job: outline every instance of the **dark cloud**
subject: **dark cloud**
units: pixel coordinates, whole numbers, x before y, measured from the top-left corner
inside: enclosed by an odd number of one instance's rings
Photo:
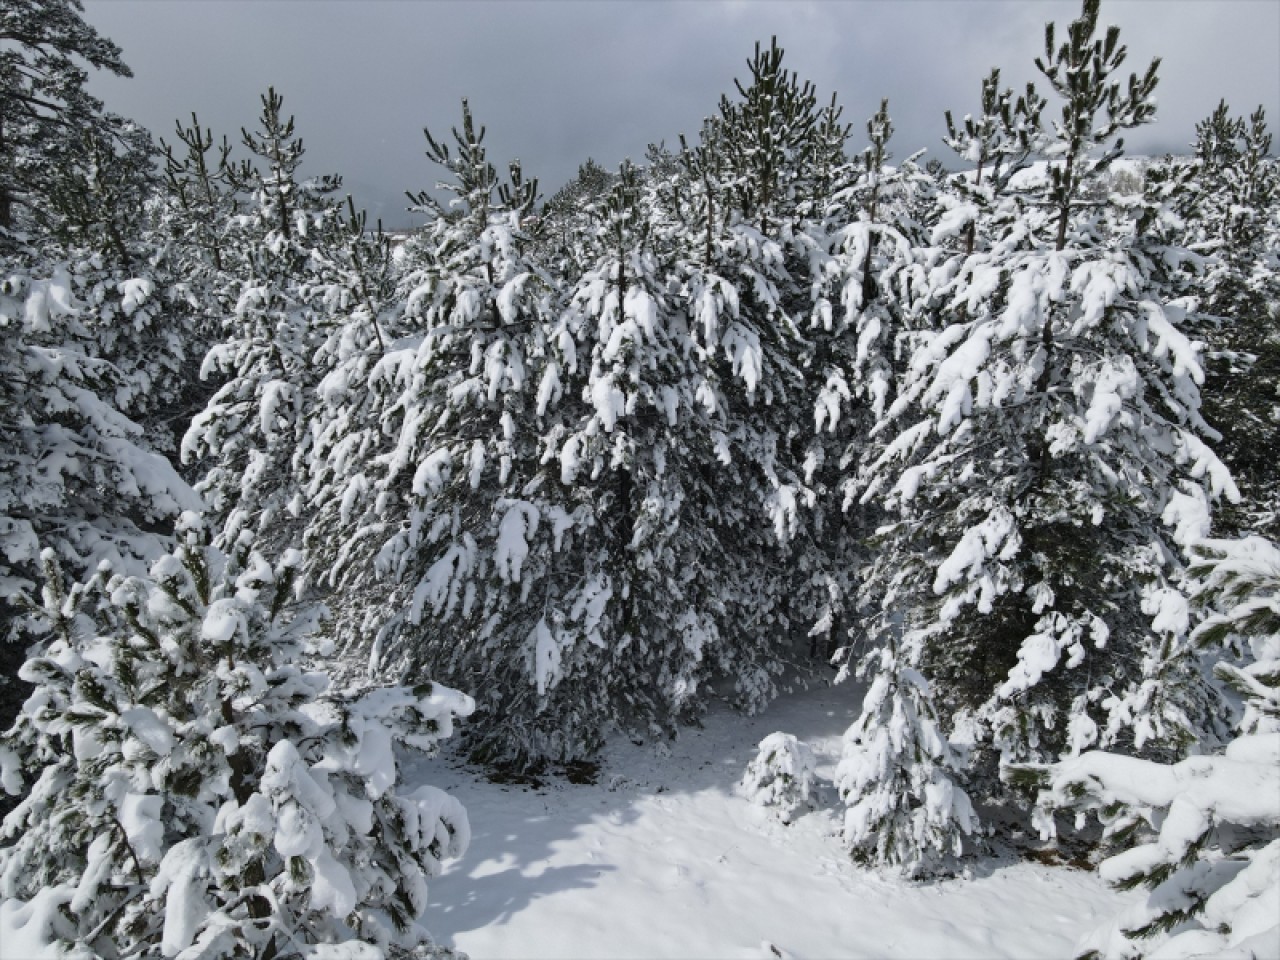
[[[313,172],[340,171],[357,200],[391,225],[405,224],[403,190],[430,187],[439,176],[423,156],[422,126],[444,134],[458,119],[463,95],[489,130],[490,157],[501,164],[517,156],[550,195],[588,155],[607,165],[642,156],[648,143],[694,133],[745,69],[754,42],[778,35],[790,66],[827,96],[836,91],[860,143],[864,120],[887,95],[897,131],[893,145],[899,157],[921,147],[941,152],[942,112],[973,110],[981,77],[998,65],[1011,85],[1033,79],[1045,21],[1067,22],[1079,12],[1076,2],[939,0],[840,2],[589,2],[445,2],[198,0],[87,0],[87,19],[122,46],[136,78],[94,77],[93,86],[111,107],[167,137],[175,119],[196,110],[203,123],[234,136],[256,116],[258,95],[273,84],[297,118]],[[1102,20],[1120,25],[1133,70],[1142,70],[1153,56],[1163,56],[1160,122],[1129,137],[1131,152],[1183,150],[1200,119],[1224,96],[1239,113],[1263,103],[1274,123],[1280,121],[1280,3],[1243,0],[1114,0],[1103,4]]]

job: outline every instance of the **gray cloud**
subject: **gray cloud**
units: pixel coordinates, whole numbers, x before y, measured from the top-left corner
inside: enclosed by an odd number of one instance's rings
[[[87,0],[86,18],[122,46],[136,78],[94,77],[92,86],[111,108],[169,137],[175,119],[196,110],[204,124],[233,137],[256,118],[259,94],[273,84],[297,118],[312,172],[340,172],[358,201],[391,226],[407,224],[402,191],[430,187],[439,176],[423,155],[423,125],[442,135],[460,118],[459,100],[466,95],[489,132],[490,157],[500,165],[517,156],[549,196],[589,155],[608,166],[643,155],[648,143],[694,133],[745,69],[753,44],[777,34],[788,64],[826,96],[835,90],[860,144],[865,119],[887,95],[897,130],[893,146],[898,157],[924,146],[944,159],[942,111],[975,109],[980,78],[997,65],[1010,85],[1033,79],[1045,21],[1068,22],[1080,8],[1067,0],[941,0],[838,2],[586,2],[449,2],[198,0]],[[1263,103],[1274,126],[1280,122],[1280,3],[1245,0],[1111,0],[1103,4],[1102,20],[1120,25],[1132,70],[1143,70],[1153,56],[1162,56],[1159,122],[1130,136],[1130,152],[1181,151],[1221,96],[1239,113]]]

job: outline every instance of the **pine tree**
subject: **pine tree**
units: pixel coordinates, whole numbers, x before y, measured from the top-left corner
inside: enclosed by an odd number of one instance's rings
[[[740,791],[752,802],[772,810],[783,823],[789,823],[795,818],[815,806],[817,789],[814,779],[816,762],[811,747],[789,734],[776,732],[760,740],[756,757],[749,763],[739,786]]]
[[[185,329],[172,315],[158,286],[160,252],[148,234],[145,212],[150,190],[150,146],[145,131],[119,126],[124,145],[118,149],[97,129],[86,125],[78,152],[38,185],[45,193],[39,222],[30,220],[28,241],[11,233],[0,257],[5,279],[0,299],[0,324],[7,327],[0,376],[4,427],[0,447],[0,473],[5,477],[1,527],[6,545],[0,567],[0,620],[6,640],[15,643],[37,625],[19,615],[38,575],[38,543],[55,550],[78,576],[106,556],[123,565],[152,558],[161,545],[153,530],[199,500],[158,451],[165,450],[165,433],[152,430],[182,387],[181,366],[190,348]]]
[[[485,675],[489,710],[470,730],[480,755],[525,763],[588,754],[614,724],[664,726],[701,703],[699,692],[716,676],[733,682],[742,706],[759,707],[772,695],[780,667],[779,636],[794,632],[784,612],[778,536],[787,534],[797,506],[775,468],[787,410],[777,386],[765,379],[761,342],[768,316],[741,313],[737,287],[721,273],[742,251],[768,285],[769,255],[755,227],[703,222],[672,186],[670,165],[647,175],[626,164],[608,193],[570,222],[572,230],[548,266],[523,228],[531,194],[518,169],[501,185],[483,149],[482,134],[466,108],[450,148],[430,137],[428,155],[454,172],[456,203],[446,209],[426,193],[413,198],[436,214],[435,224],[406,247],[404,339],[368,368],[367,379],[343,382],[344,403],[333,408],[332,478],[311,541],[321,548],[318,570],[344,597],[339,633],[368,638],[379,670],[424,669],[461,685]],[[745,496],[728,503],[718,484],[733,475]]]
[[[315,301],[324,288],[316,276],[316,261],[338,240],[339,208],[329,196],[341,183],[335,176],[300,179],[304,145],[295,133],[293,118],[282,115],[283,98],[272,89],[263,96],[259,132],[243,131],[244,145],[258,161],[246,161],[234,170],[234,186],[252,193],[252,212],[237,219],[236,230],[229,234],[236,248],[228,254],[237,273],[236,301],[222,336],[206,356],[201,371],[202,379],[218,373],[225,380],[190,426],[180,446],[184,463],[199,461],[202,475],[197,485],[222,529],[220,544],[231,545],[245,529],[275,545],[299,541],[304,520],[303,486],[307,483],[312,441],[309,413],[314,407],[316,387],[326,371],[316,364],[316,352],[323,338],[322,311]]]
[[[32,250],[22,259],[2,257],[4,281],[0,288],[0,483],[0,646],[6,660],[21,655],[21,643],[42,627],[25,615],[39,577],[41,547],[52,549],[77,576],[108,558],[123,569],[154,557],[161,544],[152,531],[184,509],[199,509],[199,499],[164,458],[151,449],[140,426],[117,409],[146,385],[130,381],[98,348],[103,325],[112,331],[155,311],[150,288],[144,280],[125,281],[122,293],[100,281],[85,289],[68,264],[44,261]],[[10,691],[6,689],[3,717],[11,716]],[[4,671],[7,689],[13,671]]]
[[[132,76],[117,45],[102,36],[84,20],[81,0],[13,0],[0,11],[0,34],[6,42],[0,58],[0,231],[23,230],[41,225],[52,184],[62,166],[77,154],[85,136],[92,140],[110,136],[111,121],[104,116],[102,104],[86,91],[87,72],[82,64],[121,76]]]
[[[757,226],[762,234],[769,236],[794,214],[797,204],[809,194],[803,179],[824,174],[823,164],[808,165],[813,130],[819,119],[813,85],[800,83],[795,73],[782,69],[784,53],[774,37],[767,52],[757,43],[753,58],[747,61],[751,76],[747,84],[734,80],[742,100],[734,102],[722,96],[720,110],[728,165],[734,176],[730,184],[732,201],[745,220]]]
[[[193,112],[190,126],[175,124],[178,147],[160,140],[163,168],[157,197],[151,203],[149,229],[163,252],[156,265],[157,278],[171,322],[182,326],[185,350],[180,370],[183,387],[163,411],[165,432],[174,434],[173,448],[176,452],[193,418],[204,409],[221,382],[199,377],[207,352],[225,337],[239,292],[233,242],[229,234],[240,205],[227,138],[216,144],[211,129],[203,128]]]
[[[955,773],[965,758],[941,732],[927,682],[912,665],[920,660],[918,652],[899,648],[892,640],[867,655],[859,674],[873,676],[858,721],[848,730],[835,781],[846,807],[841,834],[856,861],[895,867],[911,878],[947,868],[963,853],[965,840],[979,824],[968,794],[957,784]]]
[[[1269,155],[1271,140],[1261,106],[1248,118],[1232,118],[1224,101],[1197,129],[1195,164],[1188,173],[1184,202],[1178,206],[1185,223],[1183,243],[1206,258],[1203,271],[1189,278],[1189,293],[1200,300],[1196,331],[1208,344],[1205,414],[1207,421],[1223,434],[1218,449],[1241,486],[1244,503],[1227,520],[1237,527],[1250,527],[1274,537],[1280,515],[1274,494],[1276,475],[1274,460],[1268,452],[1280,438],[1274,386],[1280,374],[1280,231],[1274,226],[1280,210],[1280,165]],[[1178,165],[1174,162],[1166,177],[1175,177]]]
[[[733,556],[746,558],[743,569],[726,573],[725,584],[741,584],[747,597],[754,570],[773,570],[771,581],[754,585],[759,599],[748,620],[756,629],[773,631],[776,665],[819,653],[817,640],[805,641],[810,630],[829,633],[832,612],[839,603],[840,539],[817,511],[819,491],[824,481],[806,423],[815,410],[812,365],[823,366],[820,345],[831,319],[821,300],[830,279],[822,274],[830,258],[821,229],[815,228],[846,172],[843,148],[849,132],[835,101],[820,110],[813,87],[782,67],[784,54],[775,41],[748,60],[749,81],[735,82],[741,99],[722,98],[718,117],[705,126],[697,150],[684,150],[694,199],[692,222],[699,226],[685,235],[690,312],[719,344],[707,343],[708,377],[719,392],[721,431],[729,441],[719,459],[733,464],[746,511],[733,519]],[[771,669],[763,670],[750,703],[762,705],[772,693]]]
[[[613,184],[615,176],[589,156],[584,163],[580,164],[576,175],[550,198],[543,207],[542,216],[563,222],[560,228],[563,236],[569,234],[573,220],[582,216],[589,207],[605,196]]]
[[[0,13],[0,172],[0,324],[5,330],[0,355],[0,600],[0,647],[6,664],[42,626],[26,614],[39,572],[39,546],[50,547],[77,577],[107,557],[124,569],[149,561],[163,545],[159,531],[183,509],[199,506],[196,496],[157,451],[168,449],[166,420],[185,387],[183,364],[193,351],[188,324],[169,299],[163,264],[168,252],[151,231],[154,189],[153,151],[147,131],[110,113],[84,89],[89,67],[129,76],[118,47],[85,23],[79,1],[59,0],[49,3],[11,2]],[[2,670],[6,702],[15,688],[12,669]],[[0,717],[10,718],[12,703],[5,702]]]
[[[1280,612],[1280,549],[1260,537],[1235,541],[1206,540],[1196,544],[1191,569],[1193,598],[1208,614],[1195,629],[1196,644],[1219,657],[1213,672],[1236,691],[1245,706],[1236,735],[1221,754],[1195,756],[1170,766],[1095,750],[1048,767],[1022,767],[1009,770],[1013,780],[1040,787],[1038,819],[1045,838],[1056,833],[1055,811],[1094,813],[1104,826],[1104,837],[1126,848],[1101,862],[1099,874],[1118,889],[1147,888],[1147,896],[1080,943],[1084,957],[1131,957],[1158,951],[1161,956],[1255,955],[1273,948],[1280,930],[1274,907],[1280,891]]]
[[[867,440],[892,406],[916,344],[927,335],[928,316],[916,303],[928,280],[927,224],[917,218],[933,204],[935,182],[910,158],[894,169],[888,165],[892,125],[885,101],[867,124],[869,145],[848,169],[848,185],[829,200],[823,248],[829,251],[811,337],[818,343],[826,382],[814,401],[815,440],[810,458],[835,471],[819,489],[827,506],[828,526],[822,538],[836,569],[845,572],[833,594],[832,611],[816,625],[830,632],[829,648],[844,680],[850,673],[873,678],[858,721],[847,732],[836,781],[845,805],[843,838],[856,860],[895,866],[911,877],[930,873],[953,864],[978,821],[955,775],[965,756],[942,735],[928,683],[918,672],[924,634],[897,635],[902,625],[887,607],[879,614],[857,588],[857,573],[876,561],[877,542],[871,535],[884,518],[876,502],[858,502],[845,470],[866,456]],[[852,641],[865,633],[878,640],[867,650]],[[833,303],[842,308],[833,319]]]
[[[1120,148],[1117,132],[1151,119],[1157,63],[1122,87],[1110,77],[1126,57],[1115,27],[1096,39],[1098,5],[1088,0],[1060,46],[1050,24],[1040,69],[1064,104],[1046,148],[1053,158],[1041,186],[1033,187],[1020,217],[994,245],[933,271],[926,309],[938,311],[939,329],[923,338],[854,489],[865,501],[880,497],[894,516],[876,538],[877,556],[868,573],[867,597],[882,613],[872,631],[879,645],[914,652],[907,665],[927,676],[936,706],[959,741],[977,745],[966,781],[976,800],[1001,791],[993,776],[995,761],[1053,758],[1099,743],[1170,757],[1208,725],[1214,706],[1186,642],[1184,617],[1171,579],[1177,555],[1173,539],[1202,534],[1208,496],[1236,494],[1227,472],[1201,438],[1209,432],[1198,415],[1200,369],[1194,346],[1178,328],[1186,306],[1162,300],[1162,264],[1177,261],[1177,251],[1140,228],[1141,209],[1109,220],[1096,215],[1083,197]],[[1164,519],[1180,527],[1171,537],[1161,526]]]
[[[233,269],[227,235],[231,218],[238,211],[236,166],[231,160],[231,146],[225,135],[216,145],[211,128],[201,128],[198,117],[193,112],[190,127],[176,122],[176,137],[186,150],[181,155],[175,152],[175,146],[162,141],[167,208],[166,227],[169,233],[193,258],[191,264],[193,271],[215,277]]]
[[[180,387],[180,365],[189,345],[185,326],[168,315],[162,296],[155,296],[163,251],[150,233],[149,213],[155,189],[154,152],[148,131],[103,109],[103,104],[85,91],[86,65],[129,77],[118,47],[84,22],[79,1],[64,0],[48,4],[17,3],[6,6],[0,31],[8,43],[0,58],[0,95],[6,108],[0,126],[0,228],[6,229],[0,247],[18,272],[45,279],[61,268],[69,275],[78,304],[79,329],[65,337],[79,348],[111,364],[117,376],[111,401],[121,412],[150,429]],[[45,332],[48,343],[62,338],[56,322]]]
[[[812,634],[826,637],[825,655],[847,658],[849,631],[856,620],[857,570],[866,562],[864,539],[880,522],[874,509],[852,509],[845,495],[848,467],[860,459],[868,432],[884,417],[910,353],[917,319],[911,304],[924,284],[917,250],[924,244],[923,225],[914,218],[918,209],[929,205],[934,186],[912,157],[895,168],[889,166],[892,129],[886,100],[866,125],[869,143],[861,155],[835,169],[832,180],[841,186],[825,199],[820,215],[808,225],[811,314],[803,335],[808,342],[800,360],[807,379],[796,419],[813,429],[805,449],[803,475],[814,491],[813,538],[805,552],[822,558],[821,585],[828,596]]]
[[[737,292],[703,263],[684,261],[691,247],[705,253],[700,234],[686,235],[665,209],[658,183],[643,184],[637,169],[625,163],[586,246],[586,265],[566,315],[583,329],[586,409],[561,449],[566,478],[593,489],[592,577],[607,584],[611,597],[605,641],[619,650],[607,668],[614,713],[632,724],[643,718],[663,725],[700,708],[699,690],[716,676],[732,681],[740,704],[754,710],[772,693],[776,639],[764,626],[770,587],[760,582],[760,545],[770,540],[763,516],[763,480],[751,458],[751,426],[736,430],[727,399],[736,386],[754,394],[759,372],[754,336],[736,320]],[[741,503],[727,504],[708,466],[718,460],[719,480],[741,480]]]
[[[375,360],[326,385],[321,474],[313,495],[319,511],[309,533],[318,578],[341,592],[338,632],[380,672],[427,672],[469,688],[486,676],[482,713],[473,736],[496,757],[580,753],[579,738],[595,735],[588,721],[576,727],[542,715],[548,686],[546,640],[535,628],[545,606],[543,586],[560,566],[557,549],[574,524],[545,441],[558,422],[564,380],[576,369],[576,343],[550,309],[551,280],[527,254],[519,223],[536,199],[536,181],[526,181],[516,165],[503,183],[487,158],[482,135],[465,103],[463,124],[452,147],[428,135],[428,155],[456,176],[450,188],[461,201],[451,211],[426,192],[413,197],[437,217],[407,249],[398,299],[404,314],[392,321],[406,336],[374,351]]]
[[[141,425],[152,449],[172,455],[198,401],[200,391],[191,384],[209,342],[209,323],[196,275],[188,274],[182,248],[173,244],[164,227],[165,216],[154,164],[156,152],[147,131],[129,123],[118,123],[110,139],[86,131],[81,156],[67,159],[51,188],[47,214],[49,234],[40,246],[44,255],[65,263],[88,310],[84,317],[94,339],[93,353],[111,362],[121,381],[112,399],[120,411]]]
[[[35,690],[0,748],[4,789],[26,796],[0,827],[0,892],[6,911],[29,911],[37,938],[80,956],[200,956],[239,957],[316,956],[313,944],[333,944],[325,956],[383,957],[430,942],[418,922],[426,903],[426,878],[467,846],[470,828],[458,802],[430,785],[400,794],[394,747],[430,750],[472,706],[469,698],[428,682],[411,687],[329,690],[325,676],[303,669],[313,615],[295,601],[301,555],[291,550],[273,564],[255,551],[245,535],[228,556],[213,548],[198,516],[185,514],[176,529],[177,546],[144,576],[122,576],[104,564],[88,581],[67,587],[52,552],[45,552],[46,578],[42,615],[50,622],[51,641],[22,668]]]
[[[148,132],[132,123],[107,114],[96,127],[81,131],[71,149],[59,161],[56,174],[50,177],[41,216],[45,234],[65,247],[95,249],[126,269],[136,265],[130,243],[142,239],[145,211],[154,183],[154,149]]]
[[[184,361],[201,345],[191,343],[193,332],[181,309],[175,310],[164,275],[167,251],[152,233],[155,152],[147,130],[109,112],[85,90],[88,66],[129,77],[118,47],[86,24],[79,0],[34,4],[25,1],[6,5],[0,25],[7,47],[0,55],[0,97],[4,106],[0,131],[0,246],[32,275],[47,278],[59,265],[66,269],[84,308],[79,319],[96,344],[87,351],[114,365],[120,376],[112,403],[123,413],[141,424],[162,450],[173,428],[156,430],[173,415],[174,399],[184,391]]]

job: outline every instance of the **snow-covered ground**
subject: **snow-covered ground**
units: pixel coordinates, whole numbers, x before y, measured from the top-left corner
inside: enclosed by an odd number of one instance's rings
[[[819,774],[830,779],[841,736],[857,712],[857,691],[848,686],[791,694],[757,717],[745,718],[724,707],[712,710],[703,729],[687,729],[671,744],[615,742],[605,751],[597,784],[574,784],[556,776],[536,786],[491,783],[478,770],[446,755],[407,766],[407,787],[423,781],[449,790],[467,806],[474,832],[470,852],[434,881],[426,922],[438,939],[482,960],[506,958],[928,958],[1069,957],[1081,935],[1115,914],[1124,900],[1089,872],[1023,863],[977,868],[973,879],[913,885],[853,866],[841,848],[834,814],[826,810],[805,815],[788,828],[737,795],[734,789],[760,738],[782,729],[811,743],[819,759]]]

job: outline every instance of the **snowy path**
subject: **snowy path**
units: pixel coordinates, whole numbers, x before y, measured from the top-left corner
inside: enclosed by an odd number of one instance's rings
[[[812,743],[828,776],[843,732],[856,712],[849,687],[785,696],[763,715],[750,719],[716,708],[702,730],[686,729],[669,750],[618,741],[605,753],[598,785],[574,785],[556,777],[540,788],[490,784],[473,770],[445,757],[419,762],[405,771],[409,785],[420,779],[451,791],[468,809],[474,833],[471,851],[432,884],[427,923],[437,938],[483,960],[506,958],[922,958],[1069,957],[1079,936],[1116,911],[1119,898],[1090,873],[1021,863],[984,872],[976,880],[929,885],[904,884],[858,869],[843,855],[830,812],[809,814],[790,827],[782,827],[732,792],[760,738],[780,728]]]

